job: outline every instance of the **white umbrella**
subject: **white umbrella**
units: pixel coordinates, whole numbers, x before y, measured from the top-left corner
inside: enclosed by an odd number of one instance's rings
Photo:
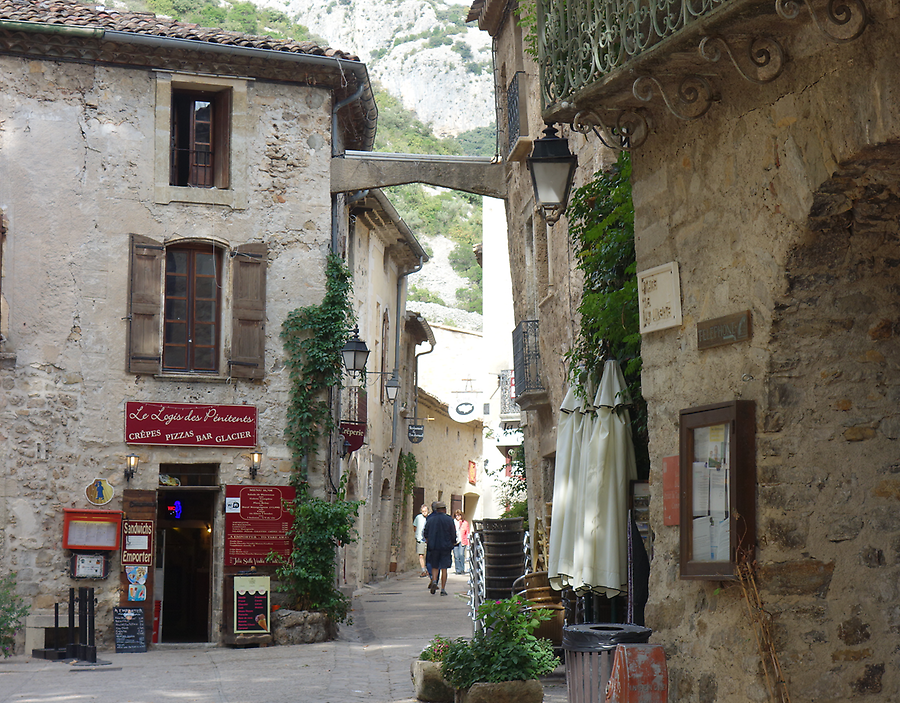
[[[560,415],[557,426],[557,446],[555,466],[555,474],[548,558],[548,574],[552,588],[560,590],[564,587],[557,575],[571,573],[574,563],[574,546],[576,539],[577,524],[574,513],[577,487],[574,478],[580,463],[580,453],[583,419],[583,399],[578,398],[575,386],[570,386],[560,409]]]
[[[637,478],[629,415],[624,406],[630,402],[621,369],[616,361],[606,361],[602,379],[594,400],[596,415],[592,420],[582,419],[578,462],[568,466],[566,475],[557,474],[557,478],[569,483],[566,487],[554,486],[553,521],[551,525],[550,564],[557,566],[557,573],[550,571],[551,583],[572,587],[579,592],[591,591],[612,597],[627,590],[627,502],[629,482]],[[565,528],[578,525],[573,537],[566,530],[556,543],[560,552],[554,556],[554,532],[561,517]],[[557,490],[569,500],[559,508],[567,514],[561,516],[556,503]],[[569,450],[570,457],[576,454],[575,450]],[[557,461],[559,457],[559,435]]]

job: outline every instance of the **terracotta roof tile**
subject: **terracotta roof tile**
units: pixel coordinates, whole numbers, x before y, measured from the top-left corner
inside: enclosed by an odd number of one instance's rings
[[[266,36],[257,36],[214,28],[205,28],[195,24],[179,22],[147,13],[129,12],[106,8],[101,5],[87,5],[69,0],[0,0],[0,20],[8,20],[105,29],[144,35],[183,39],[202,42],[335,57],[358,62],[358,57],[336,49],[319,46],[313,42],[305,41],[282,40]]]

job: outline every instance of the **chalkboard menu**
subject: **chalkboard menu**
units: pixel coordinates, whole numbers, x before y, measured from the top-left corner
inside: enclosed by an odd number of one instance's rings
[[[120,653],[147,652],[144,614],[143,609],[139,608],[116,607],[113,609],[114,618],[115,652]]]

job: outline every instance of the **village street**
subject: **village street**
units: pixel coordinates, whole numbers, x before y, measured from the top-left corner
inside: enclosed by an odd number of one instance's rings
[[[449,574],[448,597],[432,596],[416,572],[408,572],[358,590],[353,599],[353,625],[341,627],[339,640],[320,644],[244,649],[205,647],[200,645],[162,646],[141,654],[118,654],[102,650],[97,658],[109,664],[90,666],[40,660],[22,656],[0,661],[0,703],[165,703],[340,703],[358,701],[393,703],[411,703],[415,700],[410,677],[410,663],[436,633],[451,637],[470,637],[472,628],[465,599],[466,577]],[[566,699],[565,679],[560,668],[544,682],[546,702],[563,703]]]

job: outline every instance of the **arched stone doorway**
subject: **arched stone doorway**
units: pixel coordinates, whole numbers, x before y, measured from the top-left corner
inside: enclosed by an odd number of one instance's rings
[[[806,234],[787,258],[785,294],[776,302],[770,339],[771,363],[767,389],[769,410],[757,439],[761,573],[765,599],[771,604],[776,631],[794,634],[780,638],[781,656],[793,689],[811,700],[885,692],[898,685],[891,644],[900,628],[900,431],[900,145],[873,146],[845,163],[815,192]]]

